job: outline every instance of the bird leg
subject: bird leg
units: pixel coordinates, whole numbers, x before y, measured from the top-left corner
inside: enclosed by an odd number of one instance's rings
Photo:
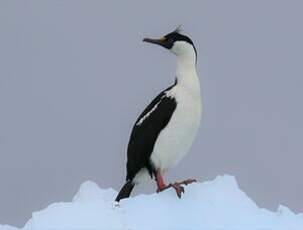
[[[155,177],[157,185],[157,191],[156,189],[157,193],[158,193],[168,188],[168,186],[166,185],[162,176],[160,170],[157,170],[155,174]]]

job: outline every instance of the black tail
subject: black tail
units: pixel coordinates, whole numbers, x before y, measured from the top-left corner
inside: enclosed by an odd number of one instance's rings
[[[118,202],[122,199],[126,198],[130,196],[131,192],[133,189],[135,185],[130,181],[127,181],[123,186],[120,191],[118,195],[115,200],[116,201]]]

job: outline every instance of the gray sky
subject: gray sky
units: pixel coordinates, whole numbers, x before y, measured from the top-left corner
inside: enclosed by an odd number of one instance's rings
[[[132,125],[138,115],[155,95],[174,81],[175,58],[162,48],[141,43],[143,36],[162,36],[181,23],[186,32],[193,40],[198,51],[198,69],[203,91],[203,120],[197,139],[190,153],[167,177],[172,180],[196,176],[200,181],[212,179],[217,175],[226,173],[235,175],[241,188],[262,207],[276,209],[279,202],[303,213],[302,152],[303,148],[302,97],[303,76],[302,61],[303,56],[302,1],[259,0],[255,1],[232,0],[228,1],[145,1],[31,1],[1,0],[0,5],[0,86],[0,223],[22,226],[34,211],[42,209],[52,202],[70,200],[82,182],[92,179],[101,186],[119,189],[125,178],[126,147]],[[155,191],[155,185],[137,187],[136,193]]]

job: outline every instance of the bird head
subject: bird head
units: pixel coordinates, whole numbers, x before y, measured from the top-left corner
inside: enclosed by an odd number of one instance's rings
[[[178,28],[162,37],[158,39],[148,38],[144,38],[143,41],[146,42],[159,45],[169,50],[177,56],[181,56],[190,54],[194,53],[196,57],[196,50],[194,45],[192,41],[188,36],[181,34],[180,25]]]

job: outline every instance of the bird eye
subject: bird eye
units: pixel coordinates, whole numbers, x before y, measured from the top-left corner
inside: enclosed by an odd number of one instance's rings
[[[172,43],[174,42],[173,38],[169,38],[168,37],[167,42]]]

